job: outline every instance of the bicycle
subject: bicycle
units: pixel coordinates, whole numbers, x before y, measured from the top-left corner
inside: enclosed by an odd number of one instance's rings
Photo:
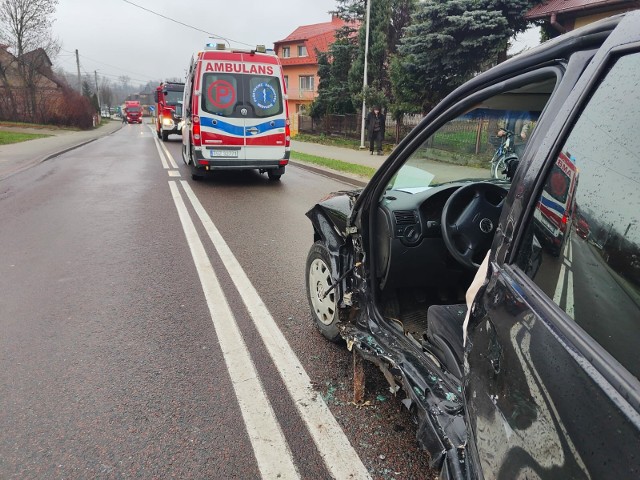
[[[509,130],[500,129],[506,133],[501,139],[501,141],[492,158],[490,164],[491,177],[497,179],[510,180],[509,163],[518,160],[518,157],[513,147],[513,140],[515,133]]]

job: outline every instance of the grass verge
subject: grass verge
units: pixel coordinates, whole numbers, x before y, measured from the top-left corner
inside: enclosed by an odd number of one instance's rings
[[[0,131],[0,145],[12,144],[40,138],[47,137],[51,135],[39,134],[20,133],[14,132]]]
[[[0,127],[17,127],[38,129],[57,130],[62,130],[79,131],[80,129],[75,127],[61,126],[56,125],[38,124],[21,122],[3,121],[0,121]]]
[[[291,158],[294,160],[298,160],[309,163],[329,168],[336,171],[345,172],[369,178],[371,178],[376,171],[376,169],[366,166],[341,161],[307,154],[295,151],[291,151]]]

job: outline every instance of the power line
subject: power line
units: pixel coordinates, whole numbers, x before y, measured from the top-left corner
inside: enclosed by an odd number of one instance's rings
[[[145,74],[138,72],[131,71],[117,66],[100,61],[94,59],[86,56],[87,55],[80,54],[80,58],[81,57],[90,61],[93,62],[113,68],[120,71],[125,72],[136,75],[151,78]],[[67,50],[61,49],[62,51],[70,53],[75,54],[74,52],[68,52]]]
[[[206,31],[194,26],[185,23],[174,19],[152,10],[132,2],[129,0],[123,0],[124,2],[148,12],[165,19],[202,33],[206,34],[215,38],[219,38],[231,43],[231,42],[239,44],[246,46],[252,47],[253,45],[243,42],[235,40],[210,32]]]

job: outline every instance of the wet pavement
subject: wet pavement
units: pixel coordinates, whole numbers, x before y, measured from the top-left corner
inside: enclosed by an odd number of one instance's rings
[[[0,362],[3,366],[0,382],[0,478],[167,478],[258,478],[262,467],[246,426],[227,361],[228,349],[222,347],[203,290],[171,188],[177,189],[226,299],[301,478],[331,478],[328,465],[343,464],[320,447],[303,418],[307,402],[294,401],[280,364],[266,348],[269,343],[246,303],[247,292],[238,289],[218,244],[213,244],[187,195],[190,188],[220,233],[286,342],[309,378],[310,403],[321,400],[329,409],[328,424],[335,420],[372,478],[425,478],[428,471],[426,455],[416,447],[414,424],[398,398],[392,397],[380,372],[368,364],[366,407],[352,405],[351,355],[344,346],[325,342],[311,322],[304,290],[304,261],[314,235],[304,212],[328,192],[351,187],[347,184],[290,165],[279,183],[255,172],[225,173],[194,183],[180,157],[180,138],[174,135],[165,145],[177,168],[163,168],[150,129],[145,125],[125,125],[121,130],[0,181],[0,248],[3,254],[0,264]]]
[[[0,130],[13,131],[23,133],[37,133],[50,135],[46,137],[7,145],[0,145],[0,180],[30,168],[42,162],[107,135],[114,133],[122,127],[121,121],[110,121],[95,129],[83,131],[79,131],[60,129],[48,129],[0,126]]]

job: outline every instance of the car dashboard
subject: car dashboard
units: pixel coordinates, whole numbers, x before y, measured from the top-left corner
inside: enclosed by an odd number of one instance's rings
[[[468,280],[469,271],[460,265],[447,250],[442,235],[442,211],[447,201],[456,190],[470,182],[456,182],[423,189],[418,191],[388,190],[379,204],[376,221],[376,271],[380,290],[411,287],[457,287]]]

